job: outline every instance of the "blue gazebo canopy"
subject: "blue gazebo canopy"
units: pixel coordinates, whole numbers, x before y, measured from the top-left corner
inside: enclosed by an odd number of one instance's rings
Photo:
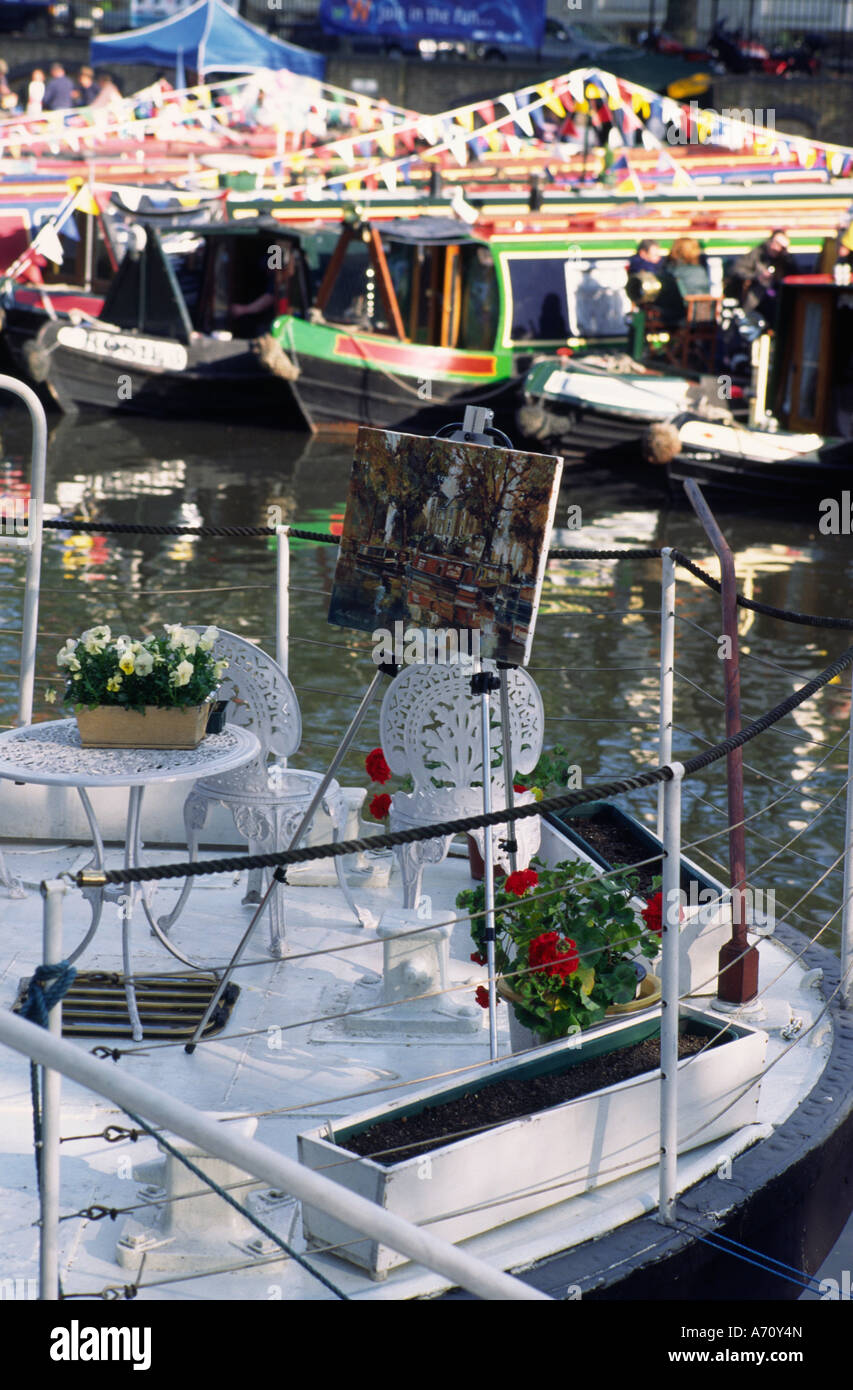
[[[323,80],[326,60],[320,55],[277,39],[243,19],[220,0],[198,0],[185,10],[163,21],[134,30],[93,39],[90,44],[90,63],[102,66],[131,63],[195,69],[201,79],[215,71],[248,72],[263,68],[276,70],[285,69],[295,74]]]

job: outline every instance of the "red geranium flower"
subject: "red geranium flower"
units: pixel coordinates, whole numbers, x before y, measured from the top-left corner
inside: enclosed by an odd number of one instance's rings
[[[391,804],[391,796],[385,793],[375,795],[370,803],[369,810],[372,817],[378,821],[383,821],[388,817]]]
[[[534,887],[538,884],[538,875],[534,870],[524,869],[511,874],[506,878],[504,886],[507,892],[518,897],[523,896],[527,889]]]
[[[663,914],[662,891],[657,891],[647,902],[641,914],[648,930],[660,936],[663,928]],[[683,920],[684,916],[683,907],[679,904],[679,921]]]
[[[479,952],[476,951],[469,956],[471,961],[479,965],[487,965],[487,958]]]
[[[577,971],[579,964],[579,956],[574,940],[566,938],[561,940],[556,932],[548,932],[539,936],[530,943],[528,954],[529,963],[534,972],[540,970],[552,976],[558,976],[564,980]]]
[[[647,902],[641,913],[647,929],[660,936],[663,928],[662,915],[662,892],[658,891]]]
[[[513,789],[515,793],[521,794],[527,792],[527,786],[520,784],[513,784]]]
[[[482,1008],[487,1009],[489,1008],[489,992],[487,988],[483,986],[479,986],[475,993],[475,1000]]]
[[[392,774],[384,755],[383,751],[380,747],[371,751],[365,758],[365,768],[368,775],[373,781],[383,784],[389,780]]]

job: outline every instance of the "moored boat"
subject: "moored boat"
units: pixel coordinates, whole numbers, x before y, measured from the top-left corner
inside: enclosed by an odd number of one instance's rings
[[[257,327],[257,316],[245,313],[245,337],[232,332],[235,300],[255,301],[265,281],[271,236],[283,259],[296,253],[296,239],[285,237],[278,227],[216,225],[174,233],[169,255],[157,229],[138,223],[135,247],[129,250],[110,285],[97,320],[50,320],[39,332],[27,354],[31,371],[35,368],[62,409],[72,410],[82,405],[137,414],[172,416],[228,416],[270,421],[289,428],[305,428],[305,422],[291,385],[299,373],[276,342]],[[298,268],[291,278],[291,295],[301,294]]]

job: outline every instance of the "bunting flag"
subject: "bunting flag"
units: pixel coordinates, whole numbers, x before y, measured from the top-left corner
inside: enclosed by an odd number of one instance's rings
[[[642,185],[631,165],[627,155],[624,153],[614,161],[611,167],[610,174],[618,176],[618,180],[614,185],[614,191],[621,193],[633,193],[638,196],[642,197],[643,193]]]
[[[73,206],[74,210],[97,217],[100,213],[100,208],[96,199],[89,185],[83,184],[80,188],[75,198]]]
[[[41,255],[50,260],[57,265],[62,265],[65,253],[55,226],[52,222],[46,222],[40,229],[31,244],[31,250],[33,254]]]
[[[552,83],[544,82],[535,86],[534,90],[541,99],[548,110],[559,117],[564,117],[567,113],[562,101],[554,90]]]

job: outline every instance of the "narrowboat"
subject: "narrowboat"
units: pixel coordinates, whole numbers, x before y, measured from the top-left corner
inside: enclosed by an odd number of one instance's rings
[[[279,346],[264,330],[264,301],[285,296],[304,305],[305,289],[297,252],[298,238],[288,238],[278,226],[217,224],[167,233],[140,222],[135,224],[135,239],[110,284],[98,319],[75,322],[57,319],[45,324],[33,342],[29,357],[59,407],[67,411],[82,405],[130,413],[164,416],[248,418],[294,429],[306,427],[291,385],[298,371]]]

